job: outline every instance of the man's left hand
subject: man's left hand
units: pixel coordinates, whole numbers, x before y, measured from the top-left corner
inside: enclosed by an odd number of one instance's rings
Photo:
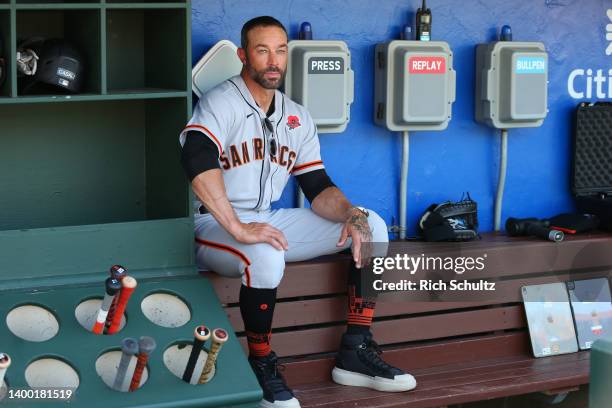
[[[344,246],[348,238],[351,237],[352,241],[351,251],[352,249],[353,259],[357,268],[360,268],[367,263],[371,255],[372,239],[372,234],[368,222],[367,217],[362,211],[357,208],[352,208],[349,213],[348,219],[345,223],[341,232],[340,238],[337,244],[338,247]]]

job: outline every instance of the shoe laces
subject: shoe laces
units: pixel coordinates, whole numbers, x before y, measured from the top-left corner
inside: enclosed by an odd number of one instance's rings
[[[273,394],[276,394],[285,391],[292,392],[286,384],[282,375],[282,373],[285,369],[284,365],[278,363],[276,359],[265,362],[263,361],[256,361],[255,364],[258,370],[263,374],[262,378],[265,385]]]
[[[394,368],[388,364],[380,357],[383,352],[379,345],[373,340],[367,340],[359,346],[361,353],[367,363],[379,369],[384,370],[388,370]]]

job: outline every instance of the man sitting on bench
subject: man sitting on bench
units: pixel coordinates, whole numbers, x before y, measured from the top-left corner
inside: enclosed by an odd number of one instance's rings
[[[278,20],[265,16],[252,19],[243,26],[238,54],[243,64],[241,73],[212,89],[199,100],[192,118],[181,134],[182,163],[198,199],[195,216],[197,263],[201,269],[214,271],[225,276],[242,278],[239,300],[249,348],[249,360],[264,393],[261,407],[299,407],[299,403],[277,370],[277,358],[270,345],[271,331],[277,288],[282,278],[286,262],[301,261],[351,248],[354,260],[349,276],[349,304],[347,332],[343,335],[332,378],[340,384],[367,387],[383,391],[407,391],[417,386],[412,376],[383,362],[369,330],[374,312],[375,299],[363,299],[361,287],[362,271],[361,247],[364,242],[387,243],[388,239],[386,223],[376,213],[352,205],[326,174],[321,157],[316,127],[309,113],[278,90],[283,81],[287,65],[288,41],[286,30]],[[311,205],[311,209],[270,209],[271,203],[278,200],[291,174],[295,176]]]

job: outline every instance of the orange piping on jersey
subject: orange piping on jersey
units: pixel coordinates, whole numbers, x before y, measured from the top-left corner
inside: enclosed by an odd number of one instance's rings
[[[203,126],[199,125],[192,124],[185,127],[184,132],[185,130],[194,129],[198,129],[203,131],[210,137],[211,137],[216,144],[218,148],[220,157],[223,152],[223,149],[221,144],[219,141],[210,130]]]
[[[300,171],[301,170],[311,167],[319,165],[323,165],[322,159],[321,160],[315,161],[296,166],[292,169],[292,172]]]

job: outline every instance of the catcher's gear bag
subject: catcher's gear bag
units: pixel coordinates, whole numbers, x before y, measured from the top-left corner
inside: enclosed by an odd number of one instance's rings
[[[419,228],[423,236],[426,241],[469,241],[479,237],[478,232],[477,204],[467,193],[467,198],[457,202],[445,202],[441,204],[431,204],[419,220]]]

